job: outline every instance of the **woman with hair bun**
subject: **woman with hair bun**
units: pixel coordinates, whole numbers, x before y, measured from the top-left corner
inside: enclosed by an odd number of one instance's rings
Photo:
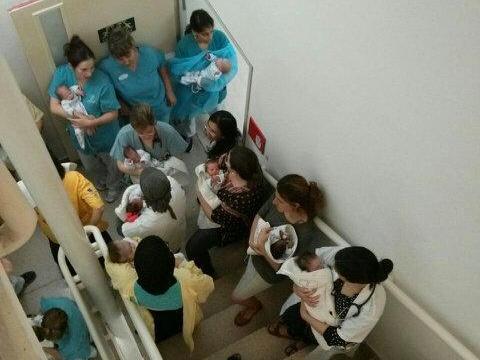
[[[275,193],[263,206],[258,212],[251,227],[249,242],[250,247],[256,251],[257,255],[250,256],[245,272],[233,292],[231,301],[244,307],[237,315],[234,322],[238,326],[244,326],[263,308],[262,303],[254,296],[276,283],[282,281],[286,276],[276,274],[281,265],[272,259],[265,249],[265,243],[268,237],[268,230],[261,231],[257,240],[253,238],[260,218],[269,223],[271,227],[287,224],[291,224],[294,228],[298,238],[298,244],[294,256],[330,243],[328,239],[316,226],[313,222],[313,218],[319,214],[324,205],[324,198],[323,194],[315,182],[309,182],[302,176],[295,174],[285,176],[278,181]]]
[[[362,342],[374,327],[383,313],[386,300],[386,293],[381,283],[386,280],[393,269],[393,262],[389,259],[378,260],[372,252],[364,247],[353,246],[344,248],[340,247],[324,247],[315,251],[324,265],[332,269],[334,281],[332,295],[334,299],[337,326],[331,326],[312,317],[308,312],[304,304],[315,306],[319,299],[312,294],[317,290],[311,290],[294,285],[293,290],[298,298],[292,297],[285,303],[284,308],[287,307],[277,322],[269,326],[268,330],[273,335],[297,340],[285,348],[285,353],[289,356],[307,345],[319,345],[317,359],[326,359],[333,354],[350,352],[354,352],[358,344]],[[288,307],[290,300],[297,300],[301,301]]]
[[[59,66],[54,72],[48,91],[50,98],[50,112],[67,120],[67,128],[72,142],[89,176],[93,181],[98,190],[108,190],[105,196],[106,202],[113,202],[118,196],[122,186],[122,176],[109,153],[120,127],[117,118],[120,105],[116,97],[114,89],[106,75],[100,71],[95,70],[95,58],[92,50],[75,34],[64,47],[67,63]],[[80,94],[82,103],[88,115],[75,112],[72,118],[62,107],[60,97],[57,90],[65,86],[71,89],[75,87],[76,91]],[[83,129],[85,134],[83,147],[79,142],[75,134],[74,128]]]
[[[170,70],[174,83],[177,102],[171,113],[172,122],[184,137],[191,137],[196,133],[194,118],[199,115],[207,113],[212,113],[225,98],[227,91],[226,86],[235,76],[238,70],[237,59],[234,47],[223,32],[214,28],[214,20],[205,10],[199,9],[192,12],[186,34],[178,43],[175,50],[175,57],[170,60]],[[198,79],[198,83],[192,84],[184,81],[185,77],[191,77],[192,73],[199,72],[218,62],[228,62],[230,69],[222,71],[213,79]]]

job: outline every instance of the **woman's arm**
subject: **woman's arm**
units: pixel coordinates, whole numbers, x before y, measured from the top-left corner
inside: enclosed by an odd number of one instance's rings
[[[295,284],[293,284],[293,292],[304,302],[313,307],[317,305],[319,300],[319,295],[313,295],[316,291],[316,289],[312,289],[310,290],[306,288],[298,286]]]
[[[308,313],[308,311],[305,306],[305,304],[302,300],[300,308],[300,314],[303,320],[304,320],[308,323],[318,332],[323,335],[326,330],[328,329],[329,325],[314,318]]]
[[[174,106],[176,103],[176,97],[174,93],[173,88],[171,84],[169,73],[167,68],[164,64],[159,70],[160,77],[162,78],[165,88],[166,95],[169,106]]]
[[[52,113],[63,118],[67,119],[70,117],[69,116],[62,107],[61,104],[60,100],[50,97],[50,109],[51,113]]]
[[[88,225],[94,225],[96,226],[101,219],[104,211],[104,206],[103,206],[99,208],[93,208],[92,210],[92,214],[88,223]]]
[[[76,114],[76,118],[70,119],[73,126],[80,128],[90,128],[95,127],[111,122],[116,119],[117,119],[118,115],[118,110],[113,110],[115,111],[110,111],[103,114],[97,118],[93,118],[90,116],[83,114]]]
[[[249,245],[259,256],[263,256],[264,258],[272,268],[273,270],[278,271],[281,265],[273,260],[267,253],[265,248],[265,244],[268,238],[269,233],[271,230],[271,228],[263,228],[260,232],[256,241],[252,236],[249,240]]]
[[[133,168],[126,165],[125,165],[123,161],[119,160],[117,160],[117,166],[119,170],[123,173],[128,175],[139,176],[143,170],[143,168],[142,167],[138,168]]]
[[[208,203],[204,198],[201,192],[197,189],[197,197],[199,201],[200,205],[208,219],[212,220],[211,218],[213,210]]]

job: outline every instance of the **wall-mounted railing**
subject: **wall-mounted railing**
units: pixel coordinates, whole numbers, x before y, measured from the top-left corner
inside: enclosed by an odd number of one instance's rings
[[[430,329],[434,333],[457,354],[463,359],[468,360],[478,360],[478,357],[464,345],[451,333],[431,316],[411,298],[404,292],[390,279],[388,279],[383,283],[386,289],[404,306]],[[320,218],[316,217],[314,221],[318,228],[336,244],[342,246],[350,246],[350,244],[346,241],[324,222]],[[264,175],[267,180],[272,186],[276,187],[277,181],[271,174],[264,170]]]

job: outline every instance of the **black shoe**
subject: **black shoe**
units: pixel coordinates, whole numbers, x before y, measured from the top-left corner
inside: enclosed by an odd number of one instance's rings
[[[33,271],[29,271],[20,275],[24,280],[25,282],[23,288],[22,287],[21,293],[23,293],[28,286],[36,279],[36,273]]]
[[[188,153],[192,150],[193,144],[193,137],[189,137],[185,140],[188,142],[188,145],[185,151],[187,153]]]
[[[227,360],[241,360],[242,358],[240,354],[238,353],[236,353],[232,355],[227,358]]]

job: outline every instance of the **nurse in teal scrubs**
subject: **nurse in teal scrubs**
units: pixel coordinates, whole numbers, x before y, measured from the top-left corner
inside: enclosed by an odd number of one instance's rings
[[[210,15],[203,9],[193,11],[190,20],[190,24],[186,34],[178,43],[175,50],[175,56],[170,62],[170,69],[174,82],[177,104],[172,110],[171,121],[180,133],[186,137],[190,137],[196,133],[194,117],[203,114],[210,114],[215,111],[219,103],[223,101],[226,96],[226,86],[234,77],[238,70],[236,54],[232,45],[224,33],[218,30],[214,30],[214,22]],[[201,88],[184,85],[180,82],[181,77],[188,72],[200,71],[208,67],[214,58],[227,59],[231,65],[230,71],[221,75],[218,80],[202,84]]]
[[[128,116],[130,107],[139,103],[145,103],[151,106],[157,121],[169,123],[170,107],[177,102],[170,81],[165,58],[163,51],[144,45],[136,46],[132,37],[128,31],[122,27],[115,27],[109,35],[108,44],[110,55],[100,62],[99,68],[109,76],[122,103],[121,115]]]
[[[65,45],[65,55],[69,63],[59,66],[54,73],[48,91],[50,98],[50,109],[52,113],[68,120],[67,125],[67,130],[83,164],[89,176],[93,181],[98,190],[108,190],[105,196],[106,202],[113,202],[120,194],[122,176],[109,153],[119,130],[117,118],[120,105],[116,97],[115,92],[107,76],[99,70],[95,70],[94,55],[90,48],[77,36],[73,36],[70,42]],[[62,85],[70,87],[77,84],[83,92],[82,102],[88,115],[76,113],[73,118],[66,113],[57,94],[57,88]],[[85,144],[84,149],[80,146],[73,130],[74,126],[84,130]]]

